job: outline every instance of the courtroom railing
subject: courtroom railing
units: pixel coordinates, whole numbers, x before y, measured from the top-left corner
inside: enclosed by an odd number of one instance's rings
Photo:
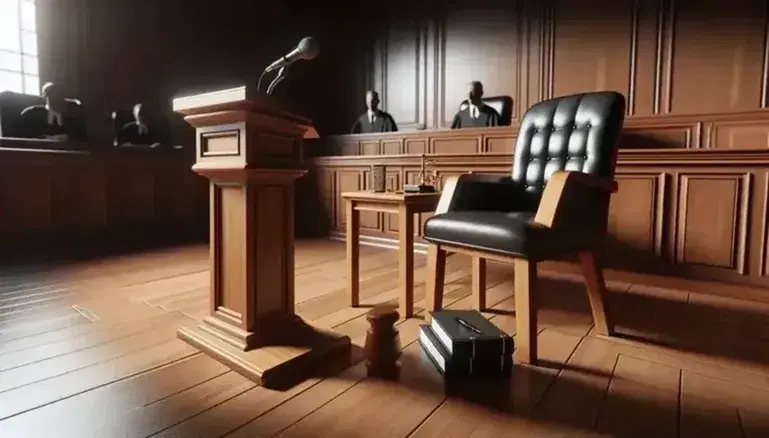
[[[690,149],[681,144],[665,148],[622,148],[619,153],[617,174],[619,193],[612,199],[610,227],[612,237],[607,249],[610,266],[628,270],[769,286],[769,151],[766,140],[769,136],[769,123],[753,123],[751,129],[766,136],[761,142],[745,141],[756,149],[733,149],[715,142],[732,129],[729,141],[737,141],[735,127],[750,126],[736,117],[732,122],[722,120],[691,127],[689,133],[665,127],[680,134],[679,140],[689,139]],[[468,172],[506,174],[511,172],[515,127],[497,128],[339,136],[326,138],[327,150],[347,152],[339,155],[316,157],[313,161],[312,177],[319,202],[313,217],[337,237],[344,237],[344,212],[341,192],[367,189],[371,164],[385,165],[387,185],[390,190],[397,190],[407,183],[417,183],[421,162],[420,153],[428,153],[439,176],[445,177]],[[398,229],[397,219],[387,214],[363,212],[360,218],[362,233],[370,243],[393,243]],[[421,231],[421,226],[429,215],[423,215],[415,229]],[[680,117],[674,126],[685,126],[686,118]],[[742,139],[751,140],[746,127]]]
[[[706,114],[639,116],[631,116],[626,119],[625,128],[620,142],[622,148],[634,149],[647,148],[703,149],[722,148],[726,149],[765,148],[769,147],[769,109],[760,110]],[[454,130],[421,130],[374,134],[341,135],[327,137],[323,155],[381,155],[435,153],[510,153],[520,127],[515,122],[510,126]]]
[[[50,249],[54,246],[75,249],[79,246],[168,239],[177,240],[205,237],[207,213],[207,183],[191,171],[191,150],[161,150],[122,149],[106,146],[83,151],[81,145],[50,141],[0,138],[0,251],[0,259],[7,259],[24,250]]]

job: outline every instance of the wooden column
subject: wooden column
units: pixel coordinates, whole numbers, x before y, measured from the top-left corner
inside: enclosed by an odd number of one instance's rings
[[[307,172],[302,166],[301,149],[303,137],[315,133],[309,122],[280,110],[260,97],[252,97],[246,87],[175,99],[174,110],[186,116],[185,120],[197,130],[197,158],[192,170],[210,179],[210,260],[211,270],[210,313],[200,325],[179,328],[179,337],[263,386],[283,386],[300,381],[326,362],[343,365],[349,361],[350,340],[347,336],[313,327],[294,314],[294,182]]]

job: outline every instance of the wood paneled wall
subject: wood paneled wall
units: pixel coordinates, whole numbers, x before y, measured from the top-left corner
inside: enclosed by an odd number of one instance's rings
[[[38,2],[38,19],[41,80],[58,82],[83,101],[89,116],[89,129],[95,142],[111,142],[110,114],[116,108],[127,108],[141,101],[168,121],[177,144],[188,144],[193,141],[193,130],[170,110],[173,97],[246,84],[254,85],[264,67],[289,51],[305,36],[314,36],[321,44],[321,55],[311,62],[301,62],[292,66],[290,74],[276,91],[276,96],[305,116],[312,119],[323,133],[339,132],[339,116],[327,108],[349,106],[355,72],[350,66],[350,52],[356,43],[347,37],[365,28],[365,23],[357,20],[355,8],[347,7],[348,16],[323,15],[325,8],[335,8],[334,3],[297,0],[274,2],[245,2],[237,0],[174,0],[146,3],[133,0],[48,0]]]
[[[0,203],[0,247],[6,256],[35,242],[47,244],[67,243],[61,247],[76,250],[79,245],[100,241],[166,237],[197,229],[197,236],[206,236],[208,189],[205,181],[190,170],[194,157],[194,130],[170,110],[172,98],[180,95],[254,83],[265,66],[292,49],[303,36],[314,36],[322,46],[321,56],[314,61],[297,63],[275,94],[300,114],[314,119],[320,132],[332,132],[339,119],[327,106],[344,107],[349,98],[354,69],[338,67],[349,62],[347,36],[367,27],[348,6],[349,17],[324,17],[322,11],[333,4],[296,0],[284,2],[244,2],[237,0],[167,0],[160,2],[137,2],[133,0],[38,0],[38,32],[41,81],[55,81],[84,102],[90,135],[89,152],[79,154],[8,150],[15,147],[33,149],[43,147],[45,143],[0,139]],[[110,114],[116,108],[128,108],[140,101],[151,114],[168,122],[172,143],[187,146],[179,151],[114,150]]]
[[[614,268],[767,286],[767,252],[769,187],[769,6],[764,1],[736,0],[728,3],[703,0],[562,0],[456,1],[421,8],[417,13],[391,14],[383,20],[355,69],[364,85],[352,98],[350,118],[363,109],[365,87],[379,89],[384,109],[392,114],[404,132],[372,135],[344,135],[328,137],[313,170],[318,198],[318,228],[343,237],[342,192],[367,188],[370,164],[386,164],[389,188],[395,190],[419,177],[419,154],[430,154],[440,175],[447,176],[468,172],[509,174],[520,119],[527,108],[542,99],[587,91],[618,90],[628,98],[626,128],[621,139],[618,175],[620,191],[612,200],[608,263]],[[445,130],[463,98],[468,81],[482,80],[487,96],[506,95],[514,99],[512,126],[486,129]],[[364,239],[392,245],[398,222],[385,214],[367,213],[361,217]]]
[[[607,263],[610,267],[641,272],[769,286],[768,238],[769,234],[769,150],[739,150],[724,148],[700,149],[626,149],[620,151],[617,175],[619,191],[612,199]],[[332,137],[329,141],[331,149],[358,153],[341,156],[318,157],[314,160],[313,177],[316,183],[319,202],[313,214],[319,226],[339,237],[344,237],[345,222],[342,192],[368,189],[371,164],[385,164],[388,190],[400,190],[404,183],[418,183],[421,159],[415,152],[428,152],[441,178],[469,172],[510,175],[513,157],[510,148],[516,134],[515,128],[490,128]],[[370,243],[397,244],[398,221],[393,215],[365,212],[361,214],[362,238]],[[427,215],[422,215],[415,227],[419,235]],[[396,154],[366,154],[367,151],[389,151]]]
[[[50,147],[46,142],[0,139],[0,256],[0,260],[11,261],[27,250],[35,251],[65,248],[73,254],[83,247],[100,247],[131,243],[151,244],[155,241],[177,241],[205,236],[207,203],[199,194],[207,192],[207,181],[190,171],[191,163],[177,150],[108,149],[90,152],[39,148]]]
[[[610,89],[624,93],[628,99],[628,115],[635,116],[724,113],[755,110],[769,106],[769,46],[767,40],[769,12],[766,2],[751,0],[718,1],[700,0],[511,0],[507,1],[455,1],[408,18],[392,19],[382,29],[357,68],[367,85],[380,91],[383,108],[392,114],[400,126],[406,129],[447,127],[464,96],[467,81],[482,80],[487,96],[508,95],[514,99],[513,117],[518,118],[533,103],[554,96],[586,91]],[[730,128],[728,143],[746,147],[769,147],[769,126],[748,123],[739,128]],[[355,110],[363,110],[363,89],[353,97]]]

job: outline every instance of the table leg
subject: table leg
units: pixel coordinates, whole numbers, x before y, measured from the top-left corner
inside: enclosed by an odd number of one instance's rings
[[[399,287],[400,291],[399,306],[400,315],[404,318],[409,318],[413,316],[414,261],[414,216],[407,206],[401,206],[399,210]]]
[[[347,288],[351,306],[355,307],[359,306],[359,251],[360,247],[359,242],[359,211],[355,209],[353,201],[346,201],[346,242],[347,264]]]

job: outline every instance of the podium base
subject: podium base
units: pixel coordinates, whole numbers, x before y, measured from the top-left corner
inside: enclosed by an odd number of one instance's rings
[[[276,333],[258,347],[245,351],[220,338],[222,333],[218,333],[205,323],[195,326],[181,326],[177,333],[178,338],[193,346],[242,375],[262,386],[273,389],[286,389],[314,375],[340,371],[350,365],[351,349],[351,339],[347,336],[330,330],[313,327],[297,317],[282,319],[279,323],[280,327],[271,327],[270,333]]]

